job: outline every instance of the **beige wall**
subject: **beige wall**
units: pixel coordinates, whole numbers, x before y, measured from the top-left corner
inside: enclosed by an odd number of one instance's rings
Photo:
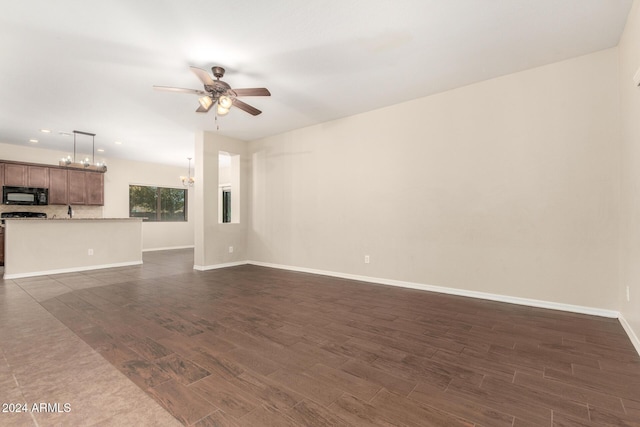
[[[117,266],[138,264],[142,263],[141,242],[141,220],[127,218],[115,220],[86,219],[30,220],[7,220],[5,229],[6,251],[4,274],[5,279]]]
[[[194,220],[195,224],[195,268],[200,269],[215,268],[226,265],[246,261],[248,256],[247,245],[248,193],[249,161],[247,154],[247,146],[245,142],[223,136],[216,132],[200,132],[196,134],[195,144],[196,176]],[[240,155],[240,223],[219,224],[218,210],[219,206],[218,192],[219,188],[219,151]],[[229,252],[229,247],[233,247],[233,252]]]
[[[128,185],[133,184],[152,185],[183,188],[178,176],[185,174],[187,162],[185,158],[185,168],[116,159],[106,159],[96,157],[96,161],[106,161],[109,169],[105,175],[105,207],[94,207],[74,206],[74,217],[79,218],[102,217],[128,217]],[[143,223],[143,250],[190,246],[194,246],[194,224],[191,210],[193,189],[189,189],[189,221],[177,223]],[[30,146],[22,146],[0,143],[0,159],[56,165],[57,160],[70,153],[42,149]],[[35,207],[21,207],[19,210],[46,211],[50,217],[55,213],[58,217],[66,215],[66,207],[59,207],[49,206],[45,208]],[[8,207],[0,205],[0,211],[15,210],[15,207]]]
[[[633,76],[640,67],[640,3],[636,0],[631,10],[624,33],[619,45],[620,93],[622,112],[621,187],[621,220],[620,271],[621,278],[617,293],[621,313],[638,336],[640,336],[640,178],[640,88],[635,87],[632,80]],[[626,287],[629,287],[631,301],[626,300]]]
[[[583,306],[617,310],[619,299],[615,289],[618,275],[619,115],[617,49],[608,50],[469,86],[425,98],[251,142],[248,149],[252,159],[251,218],[248,236],[249,260],[390,279]],[[370,255],[371,264],[363,264],[364,255]]]

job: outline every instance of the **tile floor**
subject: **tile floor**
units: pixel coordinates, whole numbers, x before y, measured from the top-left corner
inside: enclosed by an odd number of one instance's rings
[[[640,358],[616,320],[377,285],[251,266],[243,266],[206,272],[194,272],[192,250],[146,253],[142,266],[0,281],[0,403],[26,402],[30,410],[22,413],[0,413],[1,426],[97,425],[283,426],[396,426],[640,426]]]
[[[101,286],[120,280],[128,280],[132,274],[153,274],[134,267],[131,271],[118,268],[118,272],[96,271],[94,275],[83,273],[65,274],[14,280],[0,280],[0,402],[4,407],[0,408],[0,423],[3,427],[16,426],[180,426],[181,424],[155,401],[38,303],[83,288]],[[153,270],[153,265],[147,265],[144,270]],[[26,402],[27,412],[16,412],[23,409]]]

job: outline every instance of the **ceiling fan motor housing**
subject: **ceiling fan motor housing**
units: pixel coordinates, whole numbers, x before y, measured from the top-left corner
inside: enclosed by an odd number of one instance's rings
[[[215,66],[213,67],[212,68],[212,72],[215,78],[219,79],[223,77],[225,73],[225,69],[223,67]]]
[[[213,85],[205,85],[205,90],[210,93],[213,98],[217,98],[230,91],[231,91],[230,85],[220,80],[215,80]]]

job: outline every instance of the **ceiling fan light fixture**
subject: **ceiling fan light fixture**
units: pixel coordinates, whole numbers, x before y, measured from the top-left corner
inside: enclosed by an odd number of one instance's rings
[[[217,108],[217,114],[221,116],[222,116],[226,115],[229,111],[229,109],[228,108],[224,108],[223,106],[219,104]]]
[[[213,103],[213,101],[210,96],[206,95],[208,96],[204,96],[198,99],[201,106],[206,109],[208,110],[211,106]]]
[[[240,100],[239,97],[252,96],[272,96],[267,88],[248,88],[234,89],[227,83],[219,78],[224,77],[225,69],[219,66],[211,67],[215,80],[211,76],[209,72],[198,67],[190,66],[191,70],[201,82],[204,85],[203,90],[191,89],[163,86],[153,86],[154,89],[165,91],[197,94],[200,106],[194,111],[197,113],[205,113],[211,110],[214,104],[218,104],[216,110],[216,116],[225,116],[232,107],[239,109],[251,115],[256,116],[262,113],[260,110]]]
[[[225,95],[224,95],[220,97],[218,101],[219,106],[223,108],[229,110],[232,105],[232,99],[229,97]]]

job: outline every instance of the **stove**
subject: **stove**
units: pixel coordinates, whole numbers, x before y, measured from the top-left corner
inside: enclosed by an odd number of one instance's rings
[[[0,214],[0,218],[4,219],[5,218],[47,218],[47,214],[46,213],[38,212],[4,212]],[[2,220],[2,223],[4,223],[4,220]]]

